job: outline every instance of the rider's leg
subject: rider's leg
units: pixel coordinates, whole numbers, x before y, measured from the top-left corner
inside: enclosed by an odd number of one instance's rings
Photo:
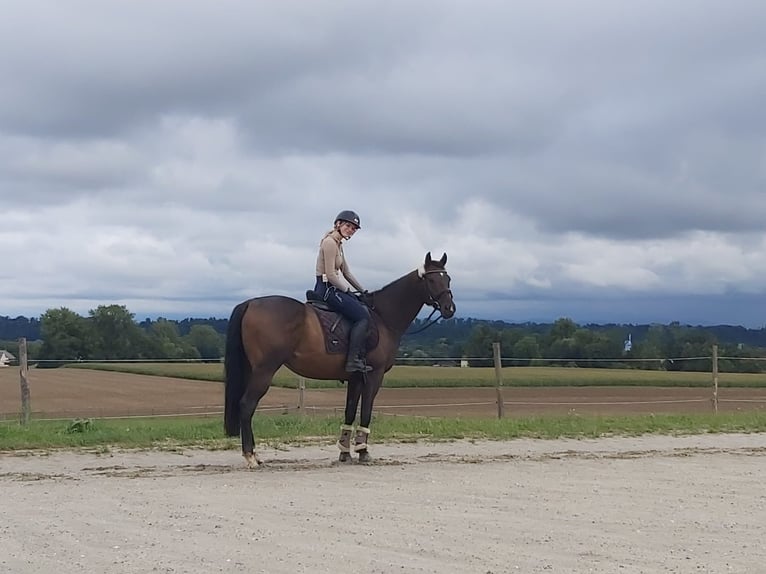
[[[347,359],[345,366],[346,372],[368,372],[372,368],[365,363],[366,347],[366,343],[368,335],[369,322],[369,318],[363,318],[352,325],[350,332]]]
[[[330,307],[346,316],[352,323],[349,339],[349,346],[345,368],[346,372],[367,372],[372,369],[365,364],[366,344],[370,318],[369,309],[353,295],[338,290],[329,286],[327,295],[325,299]]]

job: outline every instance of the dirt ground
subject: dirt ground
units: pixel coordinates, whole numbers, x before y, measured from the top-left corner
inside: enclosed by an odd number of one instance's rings
[[[763,486],[766,434],[620,438],[577,440],[371,444],[372,465],[338,464],[334,445],[259,448],[266,465],[250,471],[237,451],[141,451],[0,453],[0,572],[18,574],[113,572],[132,574],[151,572],[180,573],[240,572],[278,574],[309,573],[545,573],[766,572],[766,495]],[[30,372],[32,404],[36,417],[112,416],[193,413],[221,416],[222,384],[91,371],[37,370]],[[507,415],[576,412],[610,414],[650,412],[705,412],[711,410],[711,389],[595,388],[515,389],[504,389]],[[423,415],[494,416],[497,411],[494,389],[382,389],[375,412]],[[765,389],[721,389],[721,410],[766,408]],[[20,390],[16,369],[0,369],[0,411],[9,419],[18,415]],[[344,388],[307,391],[304,405],[309,412],[342,411]],[[293,410],[298,403],[298,391],[271,388],[259,409]]]
[[[312,573],[492,574],[507,573],[766,573],[766,495],[762,485],[766,458],[766,434],[696,435],[580,440],[421,443],[373,445],[374,464],[336,463],[337,451],[332,445],[261,450],[265,466],[247,471],[238,452],[193,450],[173,452],[116,451],[97,454],[68,452],[0,454],[0,572],[18,574],[103,572],[108,574],[241,572],[277,574]]]
[[[29,370],[32,411],[36,418],[102,417],[177,414],[207,414],[217,417],[222,411],[224,386],[220,383],[75,369]],[[677,413],[712,412],[712,388],[600,387],[560,387],[555,388],[503,388],[503,399],[507,416],[574,413],[613,415],[647,413]],[[454,389],[390,389],[383,387],[375,403],[376,413],[428,416],[497,416],[496,392],[494,388]],[[719,393],[719,411],[766,409],[766,389],[720,388]],[[20,410],[20,389],[18,369],[0,368],[0,418],[16,418]],[[346,389],[339,384],[338,389],[306,390],[303,408],[310,413],[342,413]],[[297,390],[272,387],[259,405],[259,411],[296,409],[300,398]]]

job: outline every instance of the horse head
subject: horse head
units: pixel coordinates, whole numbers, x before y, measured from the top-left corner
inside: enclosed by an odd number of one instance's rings
[[[418,271],[418,275],[423,281],[425,288],[425,296],[424,303],[432,307],[441,313],[442,317],[449,319],[454,315],[456,309],[450,287],[450,277],[447,272],[445,267],[447,260],[446,252],[438,261],[432,259],[429,251],[426,256],[424,265]]]

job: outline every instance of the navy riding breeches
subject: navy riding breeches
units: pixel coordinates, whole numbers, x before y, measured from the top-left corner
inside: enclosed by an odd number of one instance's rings
[[[364,319],[369,319],[370,316],[368,308],[363,304],[353,295],[339,290],[331,284],[323,282],[318,276],[314,290],[332,309],[342,314],[355,323]]]

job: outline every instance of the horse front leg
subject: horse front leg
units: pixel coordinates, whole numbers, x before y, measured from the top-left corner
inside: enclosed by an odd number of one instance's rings
[[[360,420],[360,426],[357,427],[354,442],[354,451],[358,453],[360,463],[368,463],[372,461],[371,457],[368,450],[368,441],[374,401],[382,381],[382,377],[378,377],[367,374],[365,383],[362,390],[362,398]]]
[[[351,435],[353,431],[353,424],[355,420],[359,401],[362,393],[363,380],[353,374],[347,382],[347,393],[344,423],[341,427],[341,433],[337,445],[340,451],[339,462],[349,462],[351,459]]]

